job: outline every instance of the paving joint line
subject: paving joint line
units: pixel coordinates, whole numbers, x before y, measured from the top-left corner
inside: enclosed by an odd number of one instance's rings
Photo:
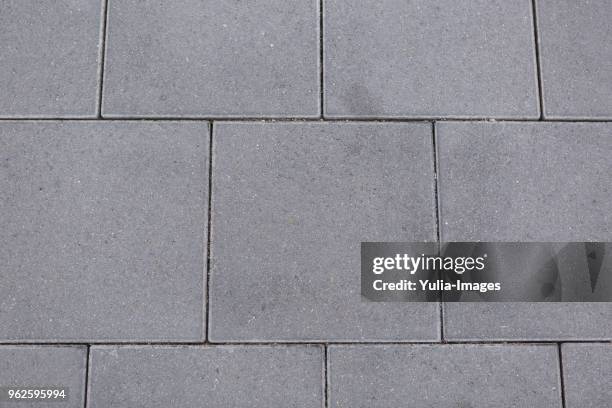
[[[436,125],[435,121],[431,123],[432,129],[432,139],[433,161],[434,191],[434,202],[435,224],[436,242],[437,240],[438,254],[441,250],[440,217],[439,205],[438,166],[438,159],[436,137]],[[440,339],[441,342],[444,342],[444,323],[443,292],[438,290],[439,304]],[[438,273],[438,279],[441,279],[441,270]]]
[[[431,122],[432,130],[432,139],[433,161],[434,191],[434,197],[435,227],[436,239],[439,244],[441,242],[440,225],[439,200],[438,173],[438,156],[437,152],[436,129],[436,122]]]
[[[424,345],[437,346],[460,345],[551,345],[549,346],[564,344],[597,344],[612,345],[612,340],[573,340],[515,340],[511,341],[497,340],[445,340],[444,342],[436,341],[417,341],[413,340],[401,341],[374,341],[370,342],[364,341],[266,341],[209,342],[203,341],[181,342],[146,341],[134,342],[127,341],[89,342],[0,342],[0,347],[11,346],[41,346],[45,347],[104,346],[175,346],[179,347],[186,346],[318,346],[374,346],[397,345]]]
[[[319,3],[319,65],[320,75],[319,79],[320,83],[319,85],[320,95],[320,119],[324,118],[324,37],[323,39],[324,31],[324,0],[320,0]]]
[[[101,28],[100,49],[99,54],[100,62],[99,60],[98,87],[96,114],[98,119],[102,119],[102,104],[103,90],[105,67],[107,38],[107,33],[109,9],[109,0],[103,0],[103,6],[101,22]]]
[[[328,344],[323,344],[323,359],[324,381],[324,398],[323,405],[325,408],[329,408],[329,387],[330,381],[329,374],[330,372],[329,367]]]
[[[281,117],[269,118],[247,117],[238,118],[204,117],[141,117],[137,116],[123,117],[95,117],[0,117],[0,123],[5,122],[65,122],[161,122],[242,122],[265,123],[301,122],[316,123],[345,123],[356,122],[379,123],[421,123],[444,122],[515,123],[612,123],[612,119],[583,118],[579,119],[566,118],[522,119],[507,119],[482,117],[466,118],[452,118],[448,117],[426,118],[343,118]]]
[[[88,406],[89,384],[89,380],[90,374],[89,376],[90,368],[90,359],[91,357],[90,352],[91,346],[87,345],[86,359],[85,378],[84,402],[84,407],[87,408]]]
[[[538,24],[537,15],[537,9],[536,0],[531,0],[532,6],[532,19],[534,31],[534,46],[535,54],[536,72],[536,76],[538,91],[538,98],[539,104],[540,116],[539,120],[542,121],[544,120],[544,112],[543,89],[541,67],[540,57],[539,36]]]
[[[560,385],[560,394],[561,398],[562,408],[566,408],[565,388],[564,379],[563,366],[562,357],[561,342],[559,342],[558,344],[557,342],[558,360],[559,367]]]
[[[206,317],[206,323],[204,326],[204,338],[207,343],[209,341],[210,325],[210,285],[211,261],[212,213],[212,190],[213,154],[213,125],[212,121],[209,125],[209,150],[208,173],[208,203],[207,226],[206,258],[206,274],[205,278],[206,286],[204,306],[205,308],[204,312]]]

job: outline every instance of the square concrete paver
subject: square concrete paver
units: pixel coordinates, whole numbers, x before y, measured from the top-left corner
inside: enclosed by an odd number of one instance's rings
[[[0,117],[95,117],[98,98],[98,76],[101,41],[101,19],[103,0],[89,0],[50,2],[43,2],[32,0],[3,0],[0,7]]]
[[[454,408],[458,407],[485,408],[520,407],[562,408],[557,348],[553,346],[525,345],[416,345],[360,346],[330,346],[328,364],[330,407],[383,407],[400,406],[424,408]]]
[[[90,378],[88,404],[89,408],[124,407],[245,407],[262,408],[285,407],[321,408],[323,404],[323,356],[321,348],[313,346],[303,347],[267,346],[245,347],[240,346],[210,347],[134,347],[95,347],[91,349]]]
[[[307,117],[318,116],[320,112],[319,65],[319,0],[218,1],[183,0],[179,2],[162,2],[150,0],[110,0],[104,83],[103,116],[122,117],[137,116],[160,117],[176,116],[203,117]]]
[[[612,119],[612,31],[609,24],[612,19],[612,2],[605,0],[576,1],[572,0],[536,0],[539,34],[540,55],[543,89],[544,115],[548,118],[585,118]]]
[[[210,297],[210,340],[215,341],[370,341],[437,340],[439,336],[439,312],[437,303],[369,303],[360,297],[360,242],[365,241],[435,241],[432,133],[431,124],[331,123],[215,123],[213,134],[213,198]]]
[[[439,186],[441,234],[444,241],[609,241],[612,237],[612,192],[609,180],[612,169],[612,125],[605,123],[469,123],[447,122],[436,124],[439,170]],[[529,340],[612,339],[612,303],[579,303],[467,304],[447,303],[445,307],[444,331],[446,339],[481,340]]]
[[[562,344],[562,354],[566,408],[602,408],[609,407],[612,402],[612,344]]]
[[[0,123],[0,243],[0,341],[193,341],[203,339],[203,304],[208,194],[208,127],[207,123],[53,121],[37,122],[12,121]]]
[[[87,347],[16,346],[0,346],[0,388],[3,394],[0,398],[0,407],[32,408],[80,408],[84,406],[84,398],[86,385]],[[66,399],[54,399],[51,403],[41,399],[31,400],[8,400],[6,387],[25,389],[39,389],[43,387],[50,387],[65,389]]]
[[[535,118],[539,116],[537,75],[531,1],[527,0],[512,1],[498,0],[459,1],[449,0],[440,1],[370,0],[355,2],[344,0],[325,0],[324,5],[324,69],[325,115],[329,117],[466,117]]]

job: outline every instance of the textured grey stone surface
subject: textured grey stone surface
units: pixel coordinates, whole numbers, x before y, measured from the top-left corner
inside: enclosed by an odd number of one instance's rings
[[[213,138],[213,203],[211,248],[212,264],[210,286],[210,340],[215,341],[344,341],[438,340],[439,336],[439,316],[437,303],[370,303],[360,299],[360,241],[410,241],[435,240],[432,137],[430,124],[330,123],[215,123]]]
[[[612,344],[562,344],[562,355],[566,408],[602,408],[609,407],[612,402]]]
[[[546,118],[612,118],[612,32],[609,27],[612,16],[612,2],[605,0],[592,0],[580,2],[569,0],[536,0],[537,8],[540,51],[540,60],[543,88],[544,113]]]
[[[171,116],[244,117],[310,117],[319,115],[319,17],[318,0],[215,1],[184,0],[179,3],[131,0],[110,0],[108,34],[103,103],[103,115],[117,117],[136,116],[165,117]]]
[[[13,121],[0,123],[0,274],[0,341],[111,341],[138,340],[193,341],[203,339],[203,302],[208,193],[208,127],[206,123],[138,122],[30,122]]]
[[[45,402],[41,400],[31,401],[7,401],[3,397],[0,401],[0,407],[18,407],[25,408],[29,407],[48,408],[80,408],[84,406],[84,398],[86,385],[87,347],[19,346],[0,346],[0,387],[10,387],[31,388],[49,386],[66,388],[67,399],[61,401]]]
[[[0,7],[0,117],[95,117],[98,97],[98,74],[100,53],[102,0],[84,0],[53,2],[41,2],[33,0],[3,0]]]
[[[94,347],[91,351],[90,381],[88,406],[93,408],[145,406],[150,407],[248,407],[261,408],[288,407],[321,408],[323,404],[323,357],[321,348],[314,346],[271,346],[244,347],[240,346],[206,347],[133,347]]]
[[[398,345],[377,346],[331,346],[329,350],[328,371],[331,380],[329,394],[330,407],[387,407],[396,406],[449,408],[462,407],[482,408],[507,407],[538,407],[561,408],[560,376],[556,346],[526,345]]]
[[[469,123],[447,122],[436,124],[439,165],[439,190],[442,240],[451,241],[475,240],[506,241],[607,241],[612,240],[612,190],[609,183],[612,170],[612,125],[605,123]],[[451,304],[445,304],[444,336],[448,339],[481,340],[531,340],[612,339],[612,304],[602,303]]]
[[[356,3],[344,0],[325,0],[324,5],[324,69],[325,115],[329,117],[481,117],[534,118],[539,116],[532,6],[529,0],[512,1],[498,0],[457,1],[451,0],[433,2],[425,0],[407,2],[403,0],[367,0]]]
[[[286,407],[611,408],[612,344],[592,341],[612,340],[612,303],[373,303],[360,296],[360,243],[364,241],[490,241],[612,241],[612,122],[612,56],[612,3],[604,0],[436,0],[224,0],[65,0],[53,3],[30,0],[0,0],[0,211],[0,387],[68,386],[70,397],[65,403],[0,403],[0,407]],[[554,290],[565,291],[569,283],[560,275]],[[515,265],[511,280],[529,274]]]

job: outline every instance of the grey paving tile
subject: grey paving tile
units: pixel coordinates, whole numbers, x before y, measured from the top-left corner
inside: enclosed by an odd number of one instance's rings
[[[0,240],[3,244],[0,248],[0,341],[51,341],[198,340],[203,338],[203,276],[206,243],[207,213],[208,128],[206,123],[177,122],[30,122],[12,121],[0,123]]]
[[[203,407],[304,407],[321,408],[323,404],[323,357],[320,347],[223,346],[225,347],[186,348],[160,347],[91,348],[91,360],[90,391],[88,396],[89,408],[105,407]]]
[[[331,117],[472,117],[533,118],[539,116],[534,34],[530,1],[481,0],[466,2],[448,0],[433,2],[422,0],[407,2],[403,0],[368,0],[357,3],[344,0],[325,0],[324,5],[324,69],[325,115]]]
[[[439,336],[438,304],[433,303],[370,303],[360,298],[360,241],[388,241],[434,240],[433,161],[431,128],[430,124],[330,123],[216,123],[213,138],[213,199],[210,298],[210,340],[215,341],[264,341],[272,340],[303,341],[340,341],[437,340]]]
[[[138,116],[275,117],[310,117],[319,115],[319,17],[318,0],[283,0],[244,2],[235,1],[224,2],[185,0],[180,3],[132,0],[110,0],[108,36],[104,83],[103,115],[117,117]]]
[[[562,354],[566,408],[602,408],[609,407],[612,400],[612,357],[612,344],[562,344]]]
[[[471,345],[393,345],[389,346],[330,346],[327,371],[330,377],[329,401],[331,407],[373,407],[408,406],[417,408],[434,407],[439,408],[454,407],[538,407],[561,408],[560,376],[556,346],[520,345],[511,346]]]
[[[612,172],[612,123],[540,123],[440,122],[436,124],[439,159],[442,225],[442,239],[447,240],[458,238],[469,240],[548,240],[553,241],[576,240],[604,240],[612,238],[612,193],[609,183],[609,176]]]
[[[5,399],[6,393],[0,399],[0,407],[20,407],[25,408],[29,407],[48,408],[80,408],[84,406],[84,398],[86,383],[86,366],[87,354],[86,347],[60,347],[38,346],[0,346],[0,387],[11,387],[32,388],[49,386],[66,389],[67,398],[63,400],[56,400],[52,402],[46,402],[41,400],[31,401],[10,401]]]
[[[612,17],[612,2],[605,0],[593,0],[586,2],[578,2],[570,0],[536,0],[537,8],[540,51],[540,60],[543,88],[544,113],[546,118],[589,118],[608,119],[612,118],[612,70],[610,64],[612,57],[612,32],[609,28]]]
[[[609,180],[612,169],[612,125],[604,123],[459,123],[447,122],[436,124],[439,165],[439,189],[442,239],[449,241],[474,240],[505,241],[609,241],[612,237],[612,191]],[[612,305],[604,303],[455,304],[445,304],[445,337],[449,339],[480,340],[525,340],[612,339]]]
[[[82,0],[67,2],[41,2],[34,0],[2,0],[0,17],[0,117],[95,117],[98,97],[98,75],[100,51],[102,2],[98,0]]]
[[[612,338],[612,308],[609,303],[496,303],[492,304],[480,303],[446,303],[444,307],[444,334],[447,340],[507,340],[511,341],[530,340],[599,340]]]

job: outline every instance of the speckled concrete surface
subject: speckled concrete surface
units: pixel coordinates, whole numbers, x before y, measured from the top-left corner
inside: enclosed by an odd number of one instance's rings
[[[363,241],[511,240],[608,241],[612,235],[612,85],[610,29],[612,3],[602,0],[384,1],[306,0],[242,1],[64,0],[52,4],[7,0],[0,3],[0,406],[108,407],[161,406],[308,407],[384,406],[445,407],[609,407],[611,312],[610,303],[535,304],[371,303],[360,298],[359,244]],[[70,398],[60,401],[9,401],[7,389],[67,388]]]

